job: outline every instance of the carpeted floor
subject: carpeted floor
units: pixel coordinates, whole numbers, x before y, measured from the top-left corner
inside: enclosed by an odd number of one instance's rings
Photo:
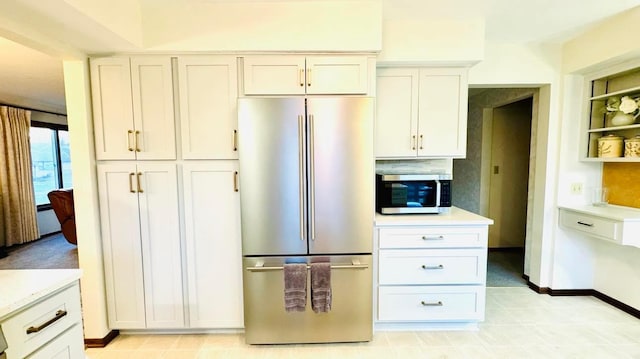
[[[491,250],[488,252],[487,287],[527,287],[526,281],[522,277],[524,265],[524,252],[519,249],[509,249],[507,250]]]
[[[78,268],[78,257],[76,245],[71,244],[67,242],[62,234],[55,234],[26,244],[18,245],[7,248],[8,256],[4,258],[0,259],[0,269],[65,269]]]

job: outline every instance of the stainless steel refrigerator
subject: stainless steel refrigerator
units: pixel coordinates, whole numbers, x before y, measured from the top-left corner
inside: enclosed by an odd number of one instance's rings
[[[275,98],[242,98],[238,101],[240,182],[245,330],[246,343],[254,344],[369,341],[372,335],[372,245],[374,210],[374,172],[373,139],[374,99],[365,97],[313,97]],[[286,312],[284,306],[284,282],[283,267],[285,263],[316,262],[331,261],[332,308],[328,313],[316,313],[311,310],[309,291],[307,295],[307,307],[305,312]]]

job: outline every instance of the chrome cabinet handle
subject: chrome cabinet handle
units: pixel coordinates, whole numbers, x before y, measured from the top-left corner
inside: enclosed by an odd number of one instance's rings
[[[140,172],[138,172],[136,178],[137,176],[137,188],[139,193],[143,193],[143,190],[141,186],[141,179],[142,173]]]
[[[443,306],[443,303],[441,301],[435,302],[431,302],[421,301],[421,305],[426,306]]]
[[[434,266],[422,265],[421,268],[427,270],[435,270],[444,269],[444,266],[442,264],[438,264],[440,265]]]
[[[443,240],[444,238],[444,236],[440,235],[441,236],[432,237],[426,236],[422,236],[422,240],[426,240],[424,241],[431,240]]]
[[[233,134],[233,151],[237,151],[238,150],[237,141],[237,130],[234,129]]]
[[[304,115],[298,115],[298,142],[299,150],[298,148],[299,158],[299,204],[300,240],[305,242],[305,232],[306,232],[304,216],[304,209],[306,205],[306,198],[304,192],[303,185],[305,180],[304,175],[305,169],[304,146]]]
[[[595,225],[592,223],[588,223],[580,221],[577,221],[577,224],[589,227],[593,227]]]
[[[412,138],[411,142],[411,146],[412,150],[416,150],[416,135],[413,135]]]
[[[238,181],[238,171],[235,171],[234,174],[234,192],[239,192]]]
[[[299,72],[299,83],[302,88],[304,85],[304,69],[300,69]]]
[[[423,136],[421,133],[419,137],[420,141],[420,144],[419,149],[421,149],[422,151],[423,147]]]
[[[129,173],[129,189],[130,193],[136,193],[136,192],[133,188],[133,183],[132,185],[133,179],[133,175],[134,177],[135,173]]]
[[[135,151],[137,152],[141,152],[141,151],[139,147],[139,139],[140,131],[135,130]]]
[[[133,133],[133,131],[132,130],[128,130],[127,133],[127,141],[128,151],[133,152],[134,150],[134,149],[131,145],[131,136]]]
[[[50,319],[44,323],[36,327],[32,326],[26,329],[26,334],[30,334],[39,332],[55,322],[61,319],[65,316],[67,315],[67,311],[63,310],[58,310],[53,318]]]

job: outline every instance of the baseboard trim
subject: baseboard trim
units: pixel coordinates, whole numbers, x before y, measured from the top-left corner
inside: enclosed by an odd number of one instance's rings
[[[529,277],[525,275],[522,275],[530,289],[540,294],[546,294],[552,296],[592,296],[628,314],[640,319],[640,310],[639,310],[620,301],[596,290],[592,289],[553,289],[546,287],[540,287],[529,281]]]
[[[119,331],[117,330],[111,330],[105,337],[101,338],[93,339],[95,338],[86,338],[84,339],[84,343],[87,348],[101,348],[105,347],[114,339],[119,335]]]

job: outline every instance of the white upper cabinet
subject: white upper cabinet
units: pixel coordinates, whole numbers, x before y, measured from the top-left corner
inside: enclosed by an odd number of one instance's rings
[[[377,79],[376,157],[381,158],[447,157],[464,158],[466,154],[466,133],[468,93],[466,68],[387,68],[378,70]]]
[[[170,58],[165,56],[146,56],[144,57],[116,57],[91,59],[91,80],[94,115],[96,160],[132,160],[176,159],[172,75]]]
[[[180,100],[180,112],[182,147],[182,158],[187,159],[237,159],[237,94],[237,61],[235,56],[182,56],[178,57],[178,76]]]
[[[263,56],[247,56],[243,60],[244,95],[292,95],[315,94],[368,94],[368,56],[284,56],[267,55]]]

